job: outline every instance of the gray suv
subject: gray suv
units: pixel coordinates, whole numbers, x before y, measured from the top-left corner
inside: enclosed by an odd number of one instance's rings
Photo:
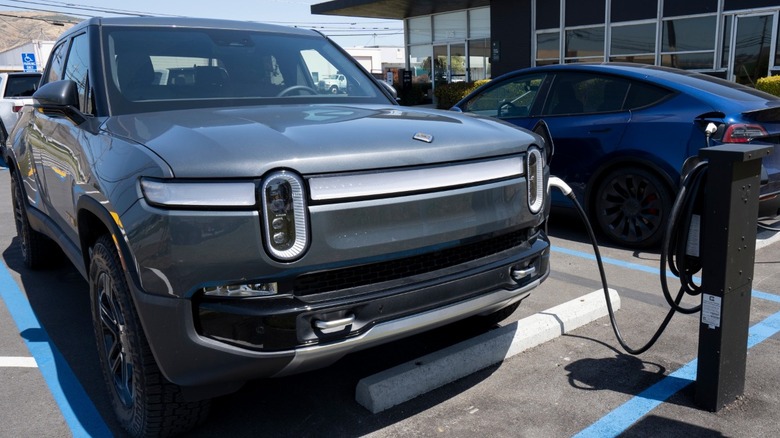
[[[544,231],[549,209],[547,187],[549,153],[541,136],[486,118],[398,106],[391,88],[382,85],[329,39],[313,31],[243,22],[149,17],[91,19],[71,29],[56,42],[38,92],[11,134],[10,164],[16,227],[27,267],[38,268],[47,263],[55,242],[88,281],[97,348],[113,407],[122,425],[134,436],[183,432],[204,418],[212,397],[233,392],[250,379],[287,375],[326,366],[348,353],[476,315],[497,320],[507,316],[549,274],[549,241]],[[317,90],[318,79],[339,73],[347,80],[342,93]]]

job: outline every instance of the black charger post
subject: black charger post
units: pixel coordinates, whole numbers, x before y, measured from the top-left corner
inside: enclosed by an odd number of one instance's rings
[[[702,296],[695,402],[702,408],[714,412],[743,394],[745,379],[747,344],[757,228],[758,199],[762,158],[772,153],[772,146],[757,144],[731,144],[700,149],[700,158],[708,161],[701,229],[700,256],[701,260]]]

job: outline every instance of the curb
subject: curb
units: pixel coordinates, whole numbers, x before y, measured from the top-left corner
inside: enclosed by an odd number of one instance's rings
[[[591,322],[608,314],[602,290],[598,290],[578,298],[439,351],[424,356],[362,379],[358,383],[356,389],[356,401],[371,412],[376,414],[504,360]],[[620,309],[620,298],[615,290],[609,289],[614,311]]]

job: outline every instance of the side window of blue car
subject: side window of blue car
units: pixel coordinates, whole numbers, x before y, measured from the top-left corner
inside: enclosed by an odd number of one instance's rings
[[[627,94],[630,88],[630,82],[626,79],[613,76],[583,72],[581,73],[561,73],[557,74],[552,85],[543,113],[545,115],[572,115],[593,114],[626,110],[625,104]]]
[[[625,107],[627,109],[637,109],[653,105],[671,96],[673,92],[657,86],[642,82],[637,81],[632,83],[626,98]]]
[[[520,76],[510,79],[487,89],[470,101],[466,103],[464,111],[492,117],[508,118],[529,116],[536,100],[542,83],[546,75],[542,74]]]

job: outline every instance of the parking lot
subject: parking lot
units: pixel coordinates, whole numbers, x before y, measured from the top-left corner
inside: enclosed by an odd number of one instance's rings
[[[699,315],[676,315],[656,345],[641,356],[626,355],[619,347],[607,318],[602,318],[386,410],[374,414],[356,401],[356,389],[360,380],[409,361],[422,365],[421,357],[484,334],[490,330],[468,321],[351,355],[325,369],[296,376],[252,382],[238,393],[215,400],[208,421],[187,436],[226,436],[500,436],[545,437],[595,436],[724,436],[759,437],[775,435],[780,404],[780,375],[776,371],[780,323],[780,245],[775,232],[761,231],[757,245],[751,314],[751,325],[744,395],[714,414],[697,407],[694,395]],[[0,436],[124,436],[113,415],[100,375],[91,326],[87,284],[66,261],[50,271],[32,272],[24,268],[13,225],[8,172],[4,167],[0,171],[0,254],[0,379],[4,384],[0,397]],[[602,287],[592,251],[577,217],[567,211],[553,211],[549,227],[553,247],[550,276],[502,326],[518,333],[528,330],[525,319],[565,303],[574,303]],[[634,251],[602,245],[609,284],[621,296],[617,318],[624,336],[633,347],[646,343],[668,310],[659,287],[659,253]],[[455,369],[469,365],[452,360],[446,368]]]

